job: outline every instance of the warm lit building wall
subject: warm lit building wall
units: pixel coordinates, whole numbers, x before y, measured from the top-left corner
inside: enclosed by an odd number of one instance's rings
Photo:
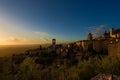
[[[108,49],[108,54],[112,56],[119,56],[120,58],[120,42],[115,43],[109,44]]]
[[[108,54],[112,56],[116,55],[117,51],[116,46],[117,48],[116,44],[109,44],[108,49]]]
[[[99,40],[95,40],[94,42],[93,40],[93,48],[96,52],[100,52],[101,51],[103,46],[102,46],[103,44],[101,43],[103,42]]]
[[[83,40],[82,42],[82,46],[83,50],[87,50],[87,44],[86,40]]]
[[[77,41],[76,44],[78,46],[82,45],[82,41]]]
[[[120,33],[117,33],[117,38],[120,38]]]
[[[91,40],[83,40],[82,42],[82,46],[83,50],[88,50],[88,46],[91,44],[93,44],[93,41]]]

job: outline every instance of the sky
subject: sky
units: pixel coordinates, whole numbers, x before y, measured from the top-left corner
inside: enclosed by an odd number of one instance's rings
[[[0,0],[0,45],[10,45],[29,44],[44,44],[51,43],[51,39],[56,37],[57,43],[61,43],[72,42],[84,39],[86,39],[88,33],[93,31],[102,30],[103,26],[109,32],[109,28],[113,27],[114,28],[119,28],[120,26],[120,1],[118,0]]]

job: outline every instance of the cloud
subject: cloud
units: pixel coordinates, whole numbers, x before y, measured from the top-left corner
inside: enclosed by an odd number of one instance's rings
[[[24,38],[18,38],[14,37],[10,37],[6,40],[9,42],[16,42],[14,43],[18,42],[16,43],[26,41],[26,39]]]
[[[89,28],[91,33],[92,33],[93,37],[93,38],[97,38],[98,37],[104,33],[106,29],[106,25],[102,25],[98,26],[94,26]]]
[[[40,41],[42,43],[50,43],[52,41],[48,38],[44,37],[45,38],[41,38]]]
[[[21,40],[17,38],[11,37],[6,41],[13,42],[20,42]]]
[[[1,9],[0,11],[0,44],[28,44],[41,43],[39,42],[44,43],[48,43],[52,41],[49,39],[52,35],[53,37],[53,35],[43,31],[36,31],[30,30],[32,29],[27,27],[30,26],[32,27],[32,25],[27,24],[24,22],[23,22],[20,20],[7,14],[7,12],[1,12]],[[11,36],[13,37],[10,37]]]

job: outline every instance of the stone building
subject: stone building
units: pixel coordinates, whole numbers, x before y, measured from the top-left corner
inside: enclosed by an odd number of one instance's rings
[[[109,54],[112,55],[119,55],[120,53],[120,29],[118,29],[110,28],[109,32],[107,34],[106,30],[105,33],[104,33],[100,36],[95,39],[92,39],[92,34],[90,33],[88,34],[87,39],[88,40],[84,40],[76,41],[76,45],[80,47],[80,45],[83,49],[83,50],[87,51],[90,47],[91,48],[95,51],[98,52],[102,52],[100,51],[104,52],[104,51]]]
[[[56,39],[53,38],[52,41],[52,46],[51,44],[48,48],[48,52],[51,52],[56,50]]]
[[[103,45],[102,47],[103,43],[102,42],[104,41],[98,40],[94,40],[93,43],[93,50],[95,50],[97,52],[101,52],[102,50]]]
[[[120,38],[120,29],[116,29],[116,30],[113,28],[111,28],[110,31],[110,37],[113,38]]]
[[[87,36],[87,40],[83,40],[77,41],[73,43],[70,43],[65,46],[56,44],[56,39],[52,39],[52,44],[48,47],[46,48],[48,52],[56,52],[57,54],[63,56],[61,55],[65,56],[68,55],[66,54],[70,52],[68,51],[73,51],[70,53],[78,53],[78,52],[81,53],[86,53],[87,51],[91,51],[91,50],[99,53],[103,53],[103,54],[105,53],[111,55],[120,55],[120,29],[116,29],[112,28],[109,30],[109,32],[104,31],[106,32],[104,33],[100,36],[94,39],[93,38],[91,33],[90,32]],[[33,50],[31,50],[29,51],[30,55],[32,53],[39,53],[41,48]],[[81,54],[77,54],[79,55]]]
[[[109,55],[114,56],[119,56],[120,58],[120,41],[117,41],[119,42],[109,44],[108,49],[108,51]]]
[[[116,29],[116,30],[113,28],[111,28],[110,31],[110,36],[111,40],[110,38],[110,44],[108,46],[108,54],[112,56],[120,56],[120,29]]]
[[[56,45],[56,39],[52,39],[52,45]]]
[[[88,40],[92,40],[92,35],[93,34],[89,33],[87,39]]]

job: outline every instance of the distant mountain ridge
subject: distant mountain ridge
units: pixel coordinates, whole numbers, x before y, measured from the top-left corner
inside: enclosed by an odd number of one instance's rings
[[[19,54],[24,52],[29,49],[32,49],[37,48],[41,45],[39,44],[36,44],[32,45],[0,45],[0,57],[9,56],[13,54]],[[49,44],[42,44],[43,47],[45,47],[49,46]]]

